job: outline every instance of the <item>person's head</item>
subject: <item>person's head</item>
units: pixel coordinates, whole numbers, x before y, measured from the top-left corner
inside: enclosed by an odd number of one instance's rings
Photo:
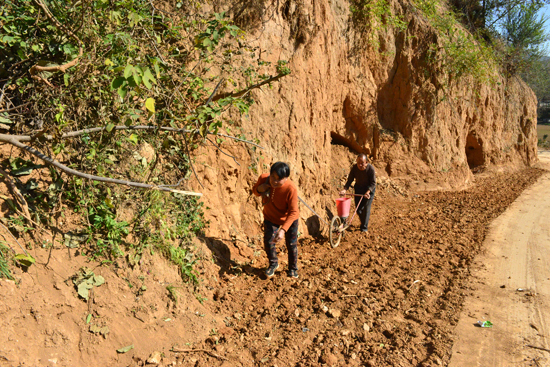
[[[290,174],[290,168],[286,163],[282,162],[276,162],[271,166],[270,173],[270,185],[273,187],[279,187],[283,185],[286,181]]]
[[[366,169],[368,164],[368,160],[366,154],[359,154],[356,161],[357,165],[357,166],[359,169],[360,170],[364,170]]]

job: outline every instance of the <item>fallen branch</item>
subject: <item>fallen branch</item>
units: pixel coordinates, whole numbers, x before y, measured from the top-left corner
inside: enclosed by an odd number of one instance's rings
[[[0,226],[2,226],[11,236],[16,242],[19,246],[23,252],[25,252],[26,255],[29,256],[28,252],[25,250],[13,235],[9,229],[1,223],[0,222]],[[11,249],[11,246],[10,247]],[[12,250],[13,252],[13,249]]]
[[[30,104],[32,103],[30,102],[29,102],[13,107],[1,110],[0,109],[0,113],[7,112],[21,108]],[[0,102],[1,104],[1,99]]]
[[[16,202],[19,204],[23,211],[23,215],[28,221],[32,221],[31,218],[28,208],[28,205],[25,199],[15,185],[15,183],[11,180],[9,176],[4,170],[0,168],[0,173],[5,179],[9,188],[13,195],[16,199]]]
[[[544,351],[549,352],[550,352],[550,349],[545,348],[531,345],[527,345],[527,347],[528,347]]]
[[[181,353],[186,353],[203,352],[213,357],[218,358],[223,360],[228,361],[228,359],[222,356],[220,356],[216,354],[205,349],[180,349],[172,347],[172,352]]]

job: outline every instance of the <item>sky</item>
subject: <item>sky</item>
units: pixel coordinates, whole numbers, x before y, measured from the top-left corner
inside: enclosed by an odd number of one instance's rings
[[[538,14],[543,14],[549,20],[547,20],[545,25],[546,31],[546,33],[550,35],[550,5],[546,5],[541,11],[542,12]],[[550,41],[549,41],[547,42],[546,43],[546,54],[550,56]]]

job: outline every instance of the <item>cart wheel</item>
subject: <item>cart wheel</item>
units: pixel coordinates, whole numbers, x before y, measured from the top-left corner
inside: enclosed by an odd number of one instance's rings
[[[332,248],[336,248],[339,244],[343,233],[343,231],[338,229],[342,226],[342,219],[338,216],[334,216],[331,222],[330,233],[329,232],[330,241]]]

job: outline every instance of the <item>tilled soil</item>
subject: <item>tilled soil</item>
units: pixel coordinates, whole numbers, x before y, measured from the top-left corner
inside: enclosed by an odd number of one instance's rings
[[[533,168],[511,173],[476,177],[476,185],[469,190],[458,192],[433,192],[417,194],[380,186],[374,201],[369,235],[357,231],[358,218],[337,248],[332,249],[325,236],[299,238],[299,280],[286,277],[286,255],[283,243],[279,246],[280,270],[269,280],[262,274],[267,261],[263,252],[256,246],[257,262],[242,266],[224,257],[224,252],[214,253],[217,263],[202,264],[204,283],[197,292],[187,294],[182,286],[175,287],[179,301],[166,291],[179,277],[175,268],[150,255],[139,268],[94,266],[93,271],[105,277],[106,283],[95,291],[92,302],[79,300],[70,279],[81,266],[92,267],[84,257],[69,257],[64,246],[56,246],[48,267],[48,249],[33,249],[38,264],[27,273],[16,272],[18,283],[3,280],[0,286],[0,366],[143,366],[154,350],[161,365],[206,366],[429,366],[446,365],[450,358],[453,334],[465,296],[472,293],[469,265],[480,251],[489,224],[545,171]],[[90,329],[93,325],[110,328],[108,333],[97,335]],[[116,353],[117,349],[130,345],[136,347],[127,353]],[[137,291],[142,284],[148,286],[145,293]]]
[[[206,345],[228,361],[213,356],[189,360],[188,365],[226,365],[307,366],[330,365],[405,366],[430,366],[445,365],[449,360],[453,337],[452,333],[458,319],[464,297],[471,288],[468,284],[469,266],[475,255],[479,253],[489,223],[505,210],[524,189],[535,181],[545,171],[538,169],[526,169],[513,174],[499,174],[488,177],[477,177],[476,187],[460,192],[431,192],[404,197],[382,192],[375,200],[369,234],[365,235],[352,227],[346,234],[339,247],[332,249],[325,238],[305,238],[299,240],[300,276],[298,280],[287,277],[282,266],[272,279],[265,279],[262,268],[249,266],[241,269],[228,269],[215,295],[214,311],[229,316],[224,320],[227,326],[206,341]],[[286,261],[286,254],[280,254],[279,258]]]

